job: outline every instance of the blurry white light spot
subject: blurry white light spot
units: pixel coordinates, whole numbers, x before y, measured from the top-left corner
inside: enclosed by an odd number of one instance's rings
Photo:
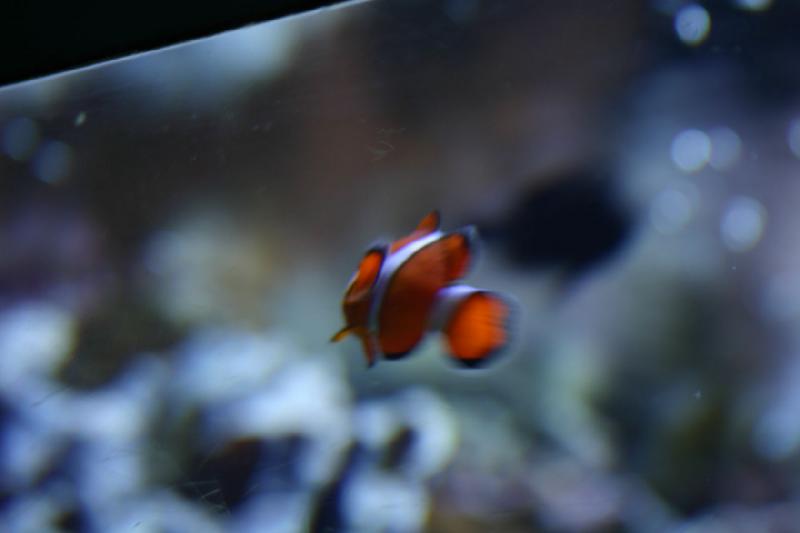
[[[741,153],[741,140],[738,134],[730,128],[722,127],[710,131],[709,135],[711,143],[711,150],[709,162],[710,166],[716,170],[725,170],[730,168],[739,160]]]
[[[74,123],[76,127],[78,127],[84,124],[87,115],[86,112],[80,112],[76,117]]]
[[[772,5],[772,0],[735,0],[736,5],[741,8],[753,11],[756,11],[768,9]]]
[[[72,161],[72,149],[66,144],[59,141],[49,141],[39,150],[33,163],[33,170],[35,175],[42,181],[52,184],[58,183],[66,177],[69,172]]]
[[[709,161],[711,154],[712,145],[709,136],[705,133],[699,130],[693,129],[689,129],[681,132],[673,139],[671,147],[671,156],[674,163],[680,170],[689,173],[697,172],[703,168]]]
[[[800,158],[800,119],[794,119],[790,124],[787,133],[787,141],[790,148],[796,157]]]
[[[762,237],[766,220],[766,210],[757,200],[747,197],[737,197],[730,202],[723,215],[721,222],[721,233],[724,244],[731,250],[737,252],[747,251],[754,247]]]
[[[38,127],[34,121],[26,117],[23,117],[12,120],[3,130],[2,143],[3,149],[7,155],[16,160],[21,161],[25,160],[32,154],[35,149],[39,139],[39,132]]]
[[[685,43],[691,45],[697,45],[704,41],[710,30],[711,22],[709,14],[703,7],[696,4],[690,4],[680,9],[675,16],[674,25],[675,30],[679,38]]]
[[[650,218],[651,222],[657,231],[666,234],[673,234],[683,228],[690,221],[693,209],[691,201],[685,193],[681,191],[673,189],[668,189],[658,194],[652,203],[650,211]]]

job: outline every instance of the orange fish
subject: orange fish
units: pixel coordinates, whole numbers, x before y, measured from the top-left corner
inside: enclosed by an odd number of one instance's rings
[[[428,330],[439,330],[444,333],[450,355],[466,366],[479,366],[509,344],[512,306],[508,299],[496,293],[454,283],[466,275],[475,251],[477,233],[473,225],[447,234],[439,230],[439,214],[435,211],[427,215],[411,234],[390,244],[375,245],[367,251],[345,290],[342,306],[346,325],[331,338],[335,343],[349,334],[356,334],[362,342],[368,366],[372,366],[379,356],[388,359],[399,359],[410,353],[420,342]]]

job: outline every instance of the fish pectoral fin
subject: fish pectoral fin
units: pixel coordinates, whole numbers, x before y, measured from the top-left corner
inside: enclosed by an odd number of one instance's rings
[[[362,344],[368,368],[373,367],[376,362],[377,358],[377,351],[376,342],[374,338],[367,334],[363,334],[365,335],[361,335]]]
[[[351,334],[356,334],[361,340],[367,364],[368,367],[372,367],[377,360],[378,352],[377,342],[364,328],[356,326],[346,326],[332,336],[331,342],[337,342],[341,340],[345,337]]]
[[[330,342],[338,342],[353,332],[354,328],[350,326],[345,326],[331,337]]]

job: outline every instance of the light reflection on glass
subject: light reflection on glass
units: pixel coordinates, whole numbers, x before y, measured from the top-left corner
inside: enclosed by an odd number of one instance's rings
[[[66,178],[70,171],[73,157],[72,149],[65,143],[58,141],[47,141],[40,149],[37,153],[33,162],[33,167],[34,173],[41,181],[52,184],[56,184]]]
[[[674,28],[679,38],[685,43],[693,46],[698,45],[704,41],[708,35],[711,27],[711,20],[708,11],[700,5],[694,4],[690,4],[680,9],[675,16]]]
[[[790,122],[787,132],[787,141],[790,148],[793,153],[796,157],[800,158],[800,119],[796,119]]]
[[[674,139],[671,146],[671,156],[674,163],[679,169],[687,173],[694,173],[702,170],[709,161],[711,154],[712,146],[710,138],[705,132],[695,129],[688,129],[679,133]]]
[[[723,242],[731,251],[744,252],[753,248],[762,237],[766,220],[766,211],[760,202],[752,198],[743,196],[735,198],[728,204],[721,221],[721,231]]]

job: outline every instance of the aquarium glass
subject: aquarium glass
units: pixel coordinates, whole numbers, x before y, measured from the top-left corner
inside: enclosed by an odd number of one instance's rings
[[[783,532],[800,531],[800,41],[800,4],[786,0],[542,0],[373,0],[339,5],[0,89],[0,522],[2,531],[170,532]],[[407,236],[432,211],[439,211],[441,238],[459,232],[468,244],[468,261],[455,268],[449,257],[408,255],[415,275],[383,288],[420,313],[401,314],[395,304],[375,321],[376,335],[392,327],[412,340],[409,353],[368,366],[358,334],[330,343],[343,324],[342,295],[366,251]],[[452,341],[498,325],[490,320],[448,330],[447,313],[422,297],[445,263],[451,275],[436,286],[474,287],[503,297],[509,309],[498,351],[474,366],[451,356]],[[418,339],[409,332],[417,323],[430,330]]]

